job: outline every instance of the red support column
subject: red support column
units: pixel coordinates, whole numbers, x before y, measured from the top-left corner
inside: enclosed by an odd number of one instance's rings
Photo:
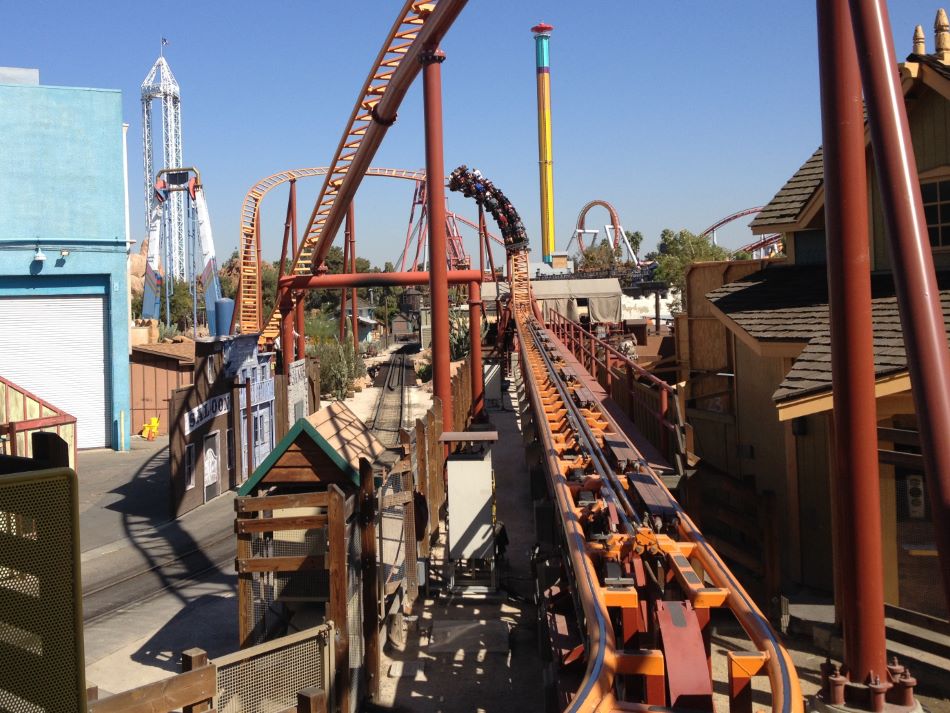
[[[834,565],[841,570],[844,659],[854,683],[873,682],[874,675],[887,679],[883,589],[883,568],[872,323],[867,190],[862,90],[847,0],[817,0],[817,7],[824,160],[825,208],[834,408],[836,503],[836,526],[841,546]]]
[[[356,262],[355,229],[355,212],[353,200],[348,207],[346,218],[346,238],[349,249],[350,268],[349,272],[354,275],[357,273]],[[351,312],[351,325],[354,353],[359,355],[358,305],[357,290],[354,286],[350,292]],[[346,265],[343,270],[346,271]]]
[[[346,328],[346,310],[348,293],[347,289],[341,289],[339,323],[339,341],[341,345],[344,344]],[[344,274],[348,272],[349,258],[349,247],[348,230],[349,223],[346,223],[344,238],[343,254],[343,263],[340,272]]]
[[[471,281],[469,285],[469,304],[470,338],[471,345],[470,360],[472,399],[472,415],[474,421],[481,418],[484,407],[484,385],[481,334],[481,309],[482,303],[480,285],[477,281]]]
[[[950,606],[950,491],[950,367],[950,357],[929,241],[907,117],[897,70],[887,6],[882,0],[851,0],[852,21],[865,97],[877,176],[882,199],[885,222],[918,423],[935,535],[946,598]]]
[[[299,360],[305,357],[306,344],[305,331],[305,304],[306,292],[302,291],[296,292],[295,315],[296,347],[296,359]]]
[[[280,335],[282,355],[282,373],[289,376],[289,365],[292,360],[295,346],[294,331],[294,307],[291,292],[287,290],[281,290],[278,296],[278,300],[280,315]]]
[[[449,302],[447,272],[447,242],[445,224],[445,188],[442,180],[429,180],[427,184],[427,206],[429,237],[432,359],[433,367],[433,393],[442,401],[443,431],[453,431],[449,331]],[[426,175],[432,177],[444,176],[442,113],[441,64],[446,57],[439,48],[422,52],[420,59],[423,65],[423,89],[426,159]]]

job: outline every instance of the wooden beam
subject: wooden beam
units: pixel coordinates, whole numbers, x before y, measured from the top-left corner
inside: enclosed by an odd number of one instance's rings
[[[181,664],[182,672],[192,671],[207,666],[209,662],[207,654],[203,649],[197,648],[192,648],[182,652],[181,657]],[[214,698],[210,697],[203,701],[188,705],[183,706],[182,713],[204,713],[211,710]]]
[[[363,631],[367,690],[373,700],[378,700],[380,689],[379,594],[378,584],[376,532],[376,497],[374,489],[374,475],[371,463],[366,458],[360,458],[359,464],[360,476],[360,505],[359,516],[361,543],[361,572],[363,599]]]
[[[268,510],[305,507],[326,507],[329,499],[327,492],[310,492],[294,494],[249,497],[237,497],[234,502],[235,511],[239,513],[247,513]]]
[[[912,453],[883,449],[878,449],[878,459],[880,463],[916,470],[922,473],[924,472],[924,460],[922,455]]]
[[[326,569],[326,558],[322,555],[312,555],[310,556],[282,557],[255,557],[236,559],[235,564],[238,574],[243,574],[259,572],[292,572],[321,570]]]
[[[235,530],[238,534],[281,531],[286,530],[303,530],[321,528],[327,524],[327,515],[312,515],[310,516],[300,516],[269,518],[238,518],[235,522]]]
[[[888,441],[895,444],[903,445],[920,446],[919,432],[915,430],[904,429],[889,427],[879,426],[877,430],[879,441]]]
[[[172,711],[199,702],[213,698],[216,692],[216,668],[213,664],[200,668],[98,700],[89,704],[89,713],[155,713],[155,711]]]
[[[350,711],[349,635],[347,617],[347,565],[345,499],[343,492],[336,484],[329,487],[328,518],[328,545],[330,599],[327,608],[328,617],[334,623],[336,632],[335,652],[336,670],[331,673],[333,684],[332,690],[338,691],[339,711]]]

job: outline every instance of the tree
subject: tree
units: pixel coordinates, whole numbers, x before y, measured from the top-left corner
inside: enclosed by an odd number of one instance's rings
[[[624,232],[628,242],[635,255],[639,256],[641,247],[643,240],[643,234],[639,231],[631,231],[625,230]]]
[[[612,269],[618,261],[620,256],[620,248],[614,249],[610,242],[605,238],[601,242],[590,246],[579,255],[575,255],[575,263],[579,271],[595,271]]]
[[[687,270],[690,265],[696,262],[721,261],[730,259],[730,251],[716,245],[706,238],[695,235],[687,230],[673,231],[665,228],[661,234],[656,257],[658,265],[654,278],[667,282],[677,293],[671,305],[676,310],[685,291]]]

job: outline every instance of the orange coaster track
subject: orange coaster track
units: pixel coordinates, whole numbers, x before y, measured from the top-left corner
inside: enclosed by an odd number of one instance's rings
[[[383,44],[364,83],[336,151],[292,264],[290,275],[307,275],[323,261],[343,220],[348,207],[389,127],[395,122],[397,110],[412,82],[421,69],[420,54],[427,49],[435,49],[465,5],[467,0],[439,0],[435,2],[421,2],[409,0],[404,5]],[[262,324],[262,338],[276,338],[279,332],[279,314],[275,309]]]
[[[285,170],[262,179],[249,189],[242,204],[241,215],[241,231],[239,255],[241,269],[236,310],[242,333],[258,333],[261,329],[260,224],[260,207],[264,197],[272,190],[292,180],[317,176],[326,176],[330,171],[328,166]],[[425,172],[421,170],[412,170],[372,167],[366,170],[365,176],[385,177],[417,181],[425,181]]]
[[[512,313],[518,337],[523,378],[542,448],[548,488],[558,522],[556,557],[561,575],[541,585],[541,626],[548,625],[558,706],[571,711],[657,711],[665,707],[711,712],[713,708],[708,629],[713,608],[725,608],[732,612],[756,650],[727,653],[731,711],[752,711],[751,680],[758,675],[769,678],[773,712],[802,713],[803,703],[797,673],[786,650],[754,602],[621,428],[602,406],[600,387],[559,340],[537,318],[527,270],[526,253],[512,254]]]

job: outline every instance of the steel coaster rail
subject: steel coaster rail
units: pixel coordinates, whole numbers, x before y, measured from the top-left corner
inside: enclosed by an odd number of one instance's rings
[[[617,478],[616,473],[607,461],[602,449],[597,444],[596,439],[585,417],[568,393],[559,378],[553,378],[552,382],[559,394],[566,410],[566,415],[576,436],[582,443],[584,449],[591,459],[595,469],[605,485],[613,503],[617,508],[628,535],[635,535],[635,529],[628,518],[632,518],[638,526],[643,525]],[[536,347],[550,374],[556,374],[556,368],[549,355],[545,351],[541,343],[540,330],[538,324],[530,323],[529,330]]]
[[[412,82],[421,69],[420,58],[425,50],[436,48],[466,4],[466,0],[438,0],[432,3],[409,0],[405,4],[389,32],[358,97],[333,159],[303,235],[291,269],[291,275],[306,275],[325,258],[348,207],[389,127],[395,122],[397,111]],[[280,312],[275,308],[263,326],[263,338],[274,338],[279,334]]]
[[[615,473],[605,460],[584,415],[573,402],[566,386],[560,382],[555,362],[546,352],[542,335],[546,332],[553,338],[553,332],[538,321],[526,301],[530,299],[530,290],[522,261],[514,260],[513,282],[519,284],[518,297],[513,299],[512,312],[521,347],[521,357],[527,390],[534,411],[539,415],[539,434],[547,459],[550,484],[557,506],[579,608],[579,621],[586,633],[588,653],[585,675],[568,709],[578,711],[622,709],[647,710],[647,706],[616,701],[613,691],[613,679],[617,671],[617,658],[612,624],[606,611],[600,585],[574,501],[558,462],[558,448],[554,443],[541,401],[539,376],[553,386],[577,442],[587,449],[595,469],[608,489],[608,500],[615,485],[624,490]],[[803,710],[803,701],[797,676],[788,654],[781,645],[767,620],[657,475],[641,462],[638,474],[649,479],[662,495],[660,502],[653,502],[652,509],[672,512],[676,531],[683,542],[693,547],[693,554],[716,586],[728,593],[722,605],[731,610],[755,646],[763,655],[763,666],[771,684],[774,712],[799,713]],[[608,425],[604,431],[623,438],[623,433],[607,412],[594,406],[596,417]],[[566,347],[553,339],[547,342],[562,350]],[[644,509],[652,515],[651,506],[644,501]],[[630,492],[637,495],[637,485]]]
[[[570,713],[578,713],[595,710],[603,697],[609,693],[612,683],[614,637],[606,606],[599,596],[599,583],[596,578],[594,565],[587,551],[587,541],[574,507],[572,495],[561,476],[552,482],[559,517],[568,553],[566,561],[579,597],[582,619],[580,623],[586,631],[588,653],[585,674],[571,703],[566,710]],[[539,395],[539,385],[525,350],[528,344],[521,320],[516,318],[515,326],[522,344],[522,371],[533,410],[540,414],[544,412]],[[556,449],[548,428],[538,428],[550,474],[558,471]]]
[[[261,330],[261,315],[259,310],[261,285],[260,270],[260,215],[261,203],[269,192],[288,182],[303,178],[328,175],[330,167],[306,167],[286,170],[263,178],[248,190],[242,204],[240,221],[241,231],[239,247],[240,286],[237,291],[238,303],[235,307],[235,314],[239,320],[242,333],[255,333]],[[424,170],[417,170],[371,167],[366,172],[366,176],[385,177],[416,181],[425,181]]]

